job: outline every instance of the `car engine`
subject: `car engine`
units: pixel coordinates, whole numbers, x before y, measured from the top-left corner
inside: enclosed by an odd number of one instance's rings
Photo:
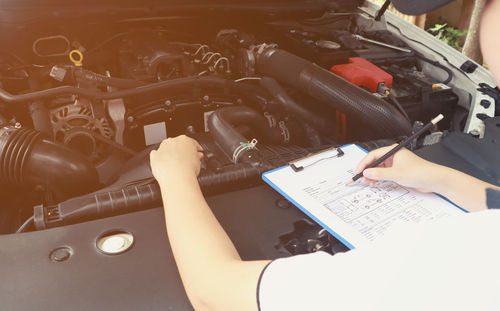
[[[16,35],[32,39],[18,42],[0,52],[0,156],[2,209],[0,215],[3,233],[12,233],[29,218],[29,223],[21,230],[41,230],[161,206],[160,192],[149,167],[149,154],[163,139],[183,134],[195,138],[206,150],[199,181],[206,195],[247,188],[260,183],[261,173],[327,147],[356,142],[368,150],[393,143],[416,130],[435,115],[442,113],[447,117],[434,132],[462,131],[468,112],[451,86],[452,72],[444,66],[411,49],[405,42],[360,12],[339,13],[331,12],[320,17],[264,20],[255,23],[230,18],[221,21],[196,18],[165,20],[126,20],[101,30],[98,24],[16,30]],[[432,65],[434,72],[424,72],[423,64]],[[414,143],[421,147],[423,140]]]
[[[121,0],[78,1],[70,0],[4,0],[0,9],[0,238],[1,310],[191,310],[169,243],[159,187],[151,173],[149,155],[165,138],[186,135],[198,141],[205,151],[198,180],[209,206],[244,260],[274,259],[319,251],[334,253],[347,251],[347,246],[260,179],[263,173],[317,152],[353,143],[368,151],[401,141],[416,132],[439,113],[445,118],[408,147],[432,162],[456,168],[490,183],[500,185],[499,145],[500,141],[500,95],[490,72],[421,29],[367,1],[355,0],[210,0]]]

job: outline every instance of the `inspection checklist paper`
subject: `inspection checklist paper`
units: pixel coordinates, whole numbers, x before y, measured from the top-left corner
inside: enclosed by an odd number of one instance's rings
[[[391,227],[407,222],[417,223],[463,213],[465,212],[436,194],[425,194],[398,185],[392,182],[377,182],[373,188],[358,181],[346,187],[346,183],[354,174],[354,170],[358,164],[366,155],[366,151],[355,145],[348,145],[341,148],[345,154],[340,157],[334,157],[337,152],[333,149],[305,159],[299,164],[305,168],[297,173],[289,165],[263,174],[263,180],[269,184],[304,212],[350,248],[357,248],[373,241],[382,236]]]

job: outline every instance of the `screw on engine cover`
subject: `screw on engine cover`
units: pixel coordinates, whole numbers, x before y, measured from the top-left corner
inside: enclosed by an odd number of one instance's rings
[[[167,100],[163,103],[168,107],[170,107],[172,104],[173,103],[169,100]]]
[[[19,129],[22,127],[21,123],[17,122],[16,122],[14,126],[14,128]]]
[[[69,247],[63,246],[65,247],[60,247],[55,249],[50,253],[49,257],[52,261],[57,262],[62,262],[68,260],[73,254],[73,250]]]
[[[127,122],[131,123],[134,122],[134,117],[132,116],[128,116],[127,118]]]
[[[208,102],[210,98],[208,95],[204,95],[206,96],[203,96],[203,100],[207,102]]]
[[[243,102],[241,98],[239,98],[236,100],[237,104],[241,105]]]

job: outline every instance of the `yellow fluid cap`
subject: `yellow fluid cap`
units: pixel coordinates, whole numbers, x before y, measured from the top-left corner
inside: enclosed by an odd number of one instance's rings
[[[433,90],[437,90],[442,89],[441,85],[439,84],[433,84],[432,87]]]
[[[80,51],[75,49],[75,50],[70,51],[69,56],[69,57],[72,63],[73,62],[75,66],[82,66],[83,64],[83,55]]]

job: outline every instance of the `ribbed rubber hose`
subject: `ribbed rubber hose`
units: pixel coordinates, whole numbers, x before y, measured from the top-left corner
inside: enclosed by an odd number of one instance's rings
[[[37,230],[86,221],[103,217],[158,207],[162,204],[160,187],[152,177],[138,184],[109,189],[67,200],[56,205],[47,206],[39,205],[34,208],[34,222]],[[281,164],[265,163],[261,165],[255,165],[243,163],[223,168],[221,172],[214,172],[209,170],[203,171],[198,178],[201,189],[205,192],[216,191],[227,191],[232,187],[242,187],[261,181],[260,177],[263,172],[270,170]],[[384,146],[394,144],[394,140],[377,140],[357,144],[369,151]]]
[[[96,169],[86,158],[65,146],[43,139],[37,131],[25,128],[3,127],[0,131],[0,180],[13,184],[28,186],[40,186],[47,190],[54,192],[56,199],[61,200],[93,191],[98,187],[98,175]]]
[[[153,178],[141,184],[127,186],[122,188],[98,192],[70,199],[56,205],[48,206],[39,205],[34,207],[34,223],[37,230],[86,221],[99,218],[153,208],[161,206],[162,202],[160,186]],[[222,172],[206,172],[198,177],[200,187],[205,191],[220,187],[228,188],[236,184],[247,183],[251,180],[258,181],[262,172],[271,168],[266,166],[259,167],[248,164],[240,164],[227,168]]]
[[[256,63],[259,74],[272,77],[278,81],[294,87],[322,103],[345,112],[356,125],[360,132],[357,137],[366,140],[385,138],[391,138],[411,134],[411,125],[399,111],[385,101],[374,96],[370,93],[350,83],[330,72],[304,59],[283,50],[272,48],[268,48],[257,54],[257,59]]]
[[[316,115],[308,109],[300,105],[291,97],[287,93],[278,83],[276,80],[268,77],[263,77],[259,82],[260,85],[268,91],[271,96],[275,99],[276,104],[280,105],[280,108],[284,111],[293,115],[305,121],[315,128],[322,132],[323,134],[330,135],[335,131],[334,125],[326,119]]]
[[[246,143],[249,139],[246,138],[235,129],[236,126],[244,125],[249,127],[256,136],[257,139],[268,144],[279,144],[283,142],[283,138],[279,129],[270,127],[265,117],[249,107],[243,106],[235,107],[220,108],[210,115],[207,123],[209,130],[216,142],[229,158],[233,159],[237,149],[241,147],[241,143]],[[257,153],[255,149],[246,149],[237,155],[235,163],[241,161],[253,163],[257,160]]]

